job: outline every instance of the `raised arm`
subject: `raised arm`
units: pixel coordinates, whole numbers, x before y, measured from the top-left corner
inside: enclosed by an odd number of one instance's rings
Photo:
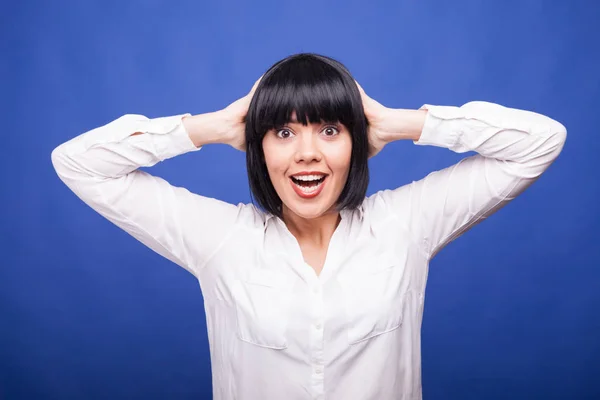
[[[253,208],[242,204],[236,206],[216,199],[205,197],[189,192],[186,188],[173,186],[163,179],[138,169],[152,166],[161,161],[186,153],[200,150],[204,144],[226,141],[214,127],[225,125],[216,112],[193,116],[186,114],[150,119],[142,115],[127,114],[107,124],[84,133],[56,147],[51,154],[51,160],[60,179],[82,200],[100,214],[159,254],[179,265],[195,275],[241,219],[245,211],[252,212]]]
[[[431,259],[446,245],[511,201],[540,177],[559,155],[566,140],[566,128],[557,121],[538,113],[510,108],[487,102],[478,101],[467,103],[461,107],[424,105],[420,110],[388,110],[388,117],[397,121],[388,126],[401,126],[409,121],[412,125],[386,138],[387,142],[400,139],[411,139],[417,145],[429,145],[447,148],[457,153],[472,151],[476,153],[447,168],[433,172],[422,179],[394,190],[382,191],[379,195],[387,211],[397,216],[415,236],[426,256]]]

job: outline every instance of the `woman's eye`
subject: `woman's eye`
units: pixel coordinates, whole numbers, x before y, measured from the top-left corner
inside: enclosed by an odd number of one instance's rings
[[[324,129],[326,136],[333,136],[339,133],[339,129],[337,127],[333,126],[329,126]]]
[[[279,137],[283,139],[289,138],[291,136],[291,132],[287,129],[282,129],[278,131],[277,130],[276,135]]]
[[[282,129],[276,130],[275,133],[277,137],[283,139],[287,139],[295,135],[288,129],[284,128]],[[338,127],[334,126],[329,126],[325,128],[324,128],[322,132],[324,132],[325,136],[331,137],[336,135],[340,133],[340,131]]]

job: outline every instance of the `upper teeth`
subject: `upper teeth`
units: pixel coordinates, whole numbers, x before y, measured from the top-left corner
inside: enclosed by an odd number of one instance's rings
[[[311,181],[318,180],[324,177],[324,175],[302,175],[300,176],[294,176],[294,178],[299,180],[306,181]]]

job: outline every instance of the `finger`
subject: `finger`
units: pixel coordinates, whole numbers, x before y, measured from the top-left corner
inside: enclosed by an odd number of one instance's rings
[[[250,94],[253,94],[258,86],[261,80],[264,75],[261,75],[261,76],[254,84],[250,92]]]
[[[359,83],[355,80],[355,82],[359,90],[362,95],[366,95],[365,91],[364,90]]]

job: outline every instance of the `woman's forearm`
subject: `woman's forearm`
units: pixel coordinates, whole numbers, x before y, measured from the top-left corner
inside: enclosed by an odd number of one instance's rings
[[[83,188],[83,180],[91,184],[121,177],[135,170],[141,166],[146,167],[152,166],[161,161],[187,152],[200,150],[191,141],[181,122],[185,114],[150,119],[145,116],[136,114],[126,114],[106,124],[87,131],[61,144],[54,149],[51,155],[52,161],[59,176],[69,185]]]
[[[228,123],[226,116],[221,111],[207,113],[187,116],[182,119],[183,124],[190,138],[196,147],[200,147],[207,144],[212,144],[219,143],[226,144],[228,141],[228,132],[230,123]]]
[[[398,140],[419,140],[424,124],[427,113],[427,110],[399,109],[387,108],[385,112],[386,116],[382,117],[389,119],[390,123],[386,124],[392,128],[386,133],[385,141],[392,142]]]

